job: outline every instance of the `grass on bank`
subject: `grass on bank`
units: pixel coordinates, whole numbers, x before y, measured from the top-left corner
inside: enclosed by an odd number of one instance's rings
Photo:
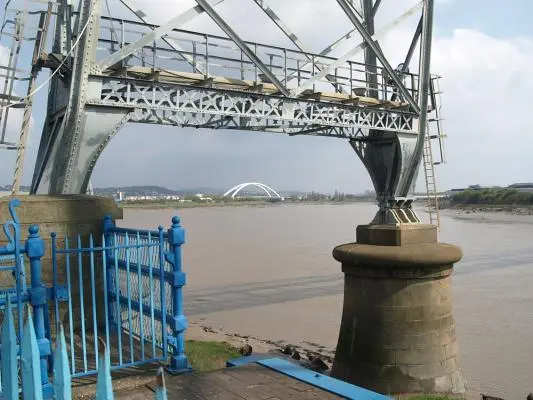
[[[469,189],[451,196],[449,200],[452,205],[479,205],[498,206],[512,205],[529,206],[533,205],[533,192],[526,192],[508,188],[492,188],[490,189],[483,189],[475,190]]]
[[[235,348],[227,343],[223,342],[209,341],[203,341],[187,340],[185,344],[186,352],[188,358],[195,372],[205,372],[225,368],[226,366],[226,361],[232,359],[240,357],[239,351]]]

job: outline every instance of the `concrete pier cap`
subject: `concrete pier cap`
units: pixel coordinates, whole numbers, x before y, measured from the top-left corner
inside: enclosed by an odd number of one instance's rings
[[[422,224],[393,225],[361,225],[357,227],[357,239],[355,243],[342,244],[333,250],[333,257],[342,264],[345,280],[343,311],[332,376],[375,391],[388,394],[413,393],[441,393],[458,394],[466,392],[466,380],[459,364],[459,351],[452,309],[451,280],[452,266],[463,257],[459,246],[437,242],[437,226]]]

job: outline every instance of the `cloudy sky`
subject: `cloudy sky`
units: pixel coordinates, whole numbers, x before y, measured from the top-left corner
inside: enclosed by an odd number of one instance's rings
[[[447,164],[437,167],[438,189],[447,189],[476,183],[506,185],[514,182],[533,181],[533,159],[530,155],[533,142],[527,117],[531,109],[533,86],[533,33],[526,20],[533,10],[533,4],[528,0],[513,0],[512,5],[496,0],[437,0],[432,72],[442,75],[444,129],[447,135],[446,144]],[[149,125],[129,124],[110,143],[100,159],[93,175],[93,185],[98,187],[115,185],[156,184],[178,189],[202,186],[226,188],[245,181],[260,181],[278,189],[361,192],[371,188],[371,182],[359,159],[345,140],[313,137],[289,137],[284,135],[228,131],[199,130]],[[268,0],[269,4],[312,51],[317,52],[352,27],[334,0]],[[238,33],[247,40],[290,46],[286,39],[250,0],[227,0],[216,8]],[[394,66],[400,62],[409,43],[412,30],[418,20],[415,16],[382,40],[384,51]],[[188,8],[193,2],[186,0],[136,0],[152,22],[160,23]],[[29,183],[38,145],[46,94],[44,89],[36,98],[36,111],[25,170],[25,183]],[[415,0],[386,0],[382,3],[377,26],[385,24],[414,4]],[[10,183],[15,154],[0,150],[0,184]],[[220,32],[205,14],[185,25],[185,29]],[[129,15],[115,0],[109,0],[112,14]],[[359,42],[359,37],[354,37],[353,42],[338,50],[335,55],[341,55]],[[0,59],[5,61],[6,51],[0,48]],[[423,190],[422,179],[416,189]]]

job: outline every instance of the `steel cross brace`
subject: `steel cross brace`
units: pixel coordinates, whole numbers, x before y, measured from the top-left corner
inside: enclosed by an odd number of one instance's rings
[[[320,72],[316,74],[298,87],[291,89],[292,96],[296,96],[300,94],[314,83],[319,81],[325,77],[331,70],[347,62],[352,57],[359,52],[365,49],[367,45],[365,41],[363,41],[333,62],[328,65]],[[390,23],[371,36],[370,38],[373,42],[393,28],[400,24],[404,20],[416,12],[421,5],[420,1],[405,12],[395,20]],[[330,51],[341,42],[352,36],[353,32],[358,30],[354,29],[322,52],[321,55]],[[396,74],[393,75],[399,80]]]
[[[130,55],[134,53],[148,44],[162,37],[195,17],[203,11],[198,5],[181,14],[171,19],[151,32],[145,35],[135,42],[131,43],[97,63],[97,67],[102,71],[103,71],[119,62]],[[139,14],[139,11],[133,11],[130,4],[123,4],[131,11],[144,22],[146,21],[139,15],[144,15],[144,13]],[[216,5],[224,0],[211,0],[212,3]],[[173,48],[180,48],[174,43],[167,43]]]
[[[267,77],[280,91],[284,96],[289,97],[290,93],[287,89],[275,75],[246,44],[231,28],[209,4],[207,0],[195,0],[213,20],[241,50]]]
[[[306,55],[306,57],[310,62],[312,58],[308,56],[307,53],[310,53],[305,47],[301,41],[294,32],[291,31],[283,22],[279,16],[267,5],[265,0],[253,0],[256,5],[266,14],[295,46]],[[326,79],[331,82],[333,86],[342,92],[345,92],[343,88],[335,82],[335,78],[330,75],[326,75]],[[316,66],[317,69],[320,73],[321,69],[317,66]],[[287,82],[290,78],[288,76]]]
[[[400,91],[402,95],[410,105],[413,110],[418,114],[420,114],[420,107],[411,95],[408,90],[393,69],[375,41],[373,39],[355,13],[347,0],[337,0],[338,3],[359,32],[368,46],[370,47]]]

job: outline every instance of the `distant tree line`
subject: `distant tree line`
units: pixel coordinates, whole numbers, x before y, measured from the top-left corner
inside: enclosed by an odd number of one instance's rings
[[[469,189],[452,195],[449,200],[452,205],[533,205],[533,192],[527,192],[514,189],[503,188],[501,189],[489,189],[473,190]]]

